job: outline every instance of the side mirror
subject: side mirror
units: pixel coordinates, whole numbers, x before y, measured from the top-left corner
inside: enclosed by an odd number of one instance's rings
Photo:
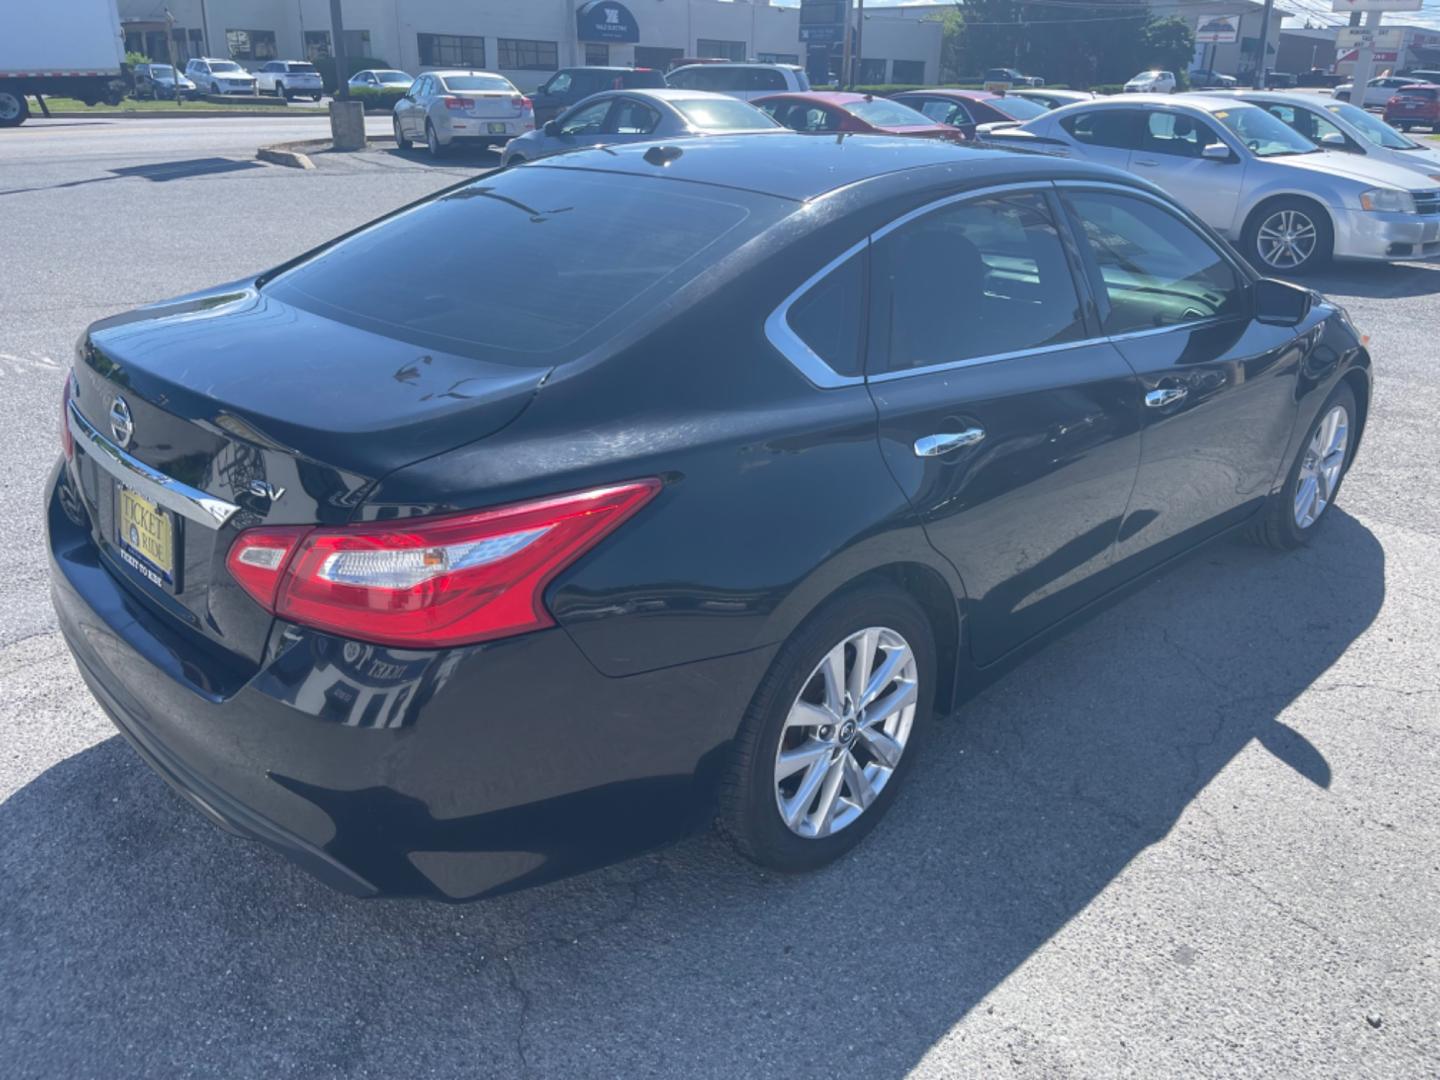
[[[1234,161],[1234,156],[1228,146],[1222,143],[1213,143],[1204,147],[1201,155],[1203,159],[1227,163]]]
[[[1320,140],[1320,145],[1328,149],[1345,150],[1349,150],[1349,145],[1344,135],[1339,132],[1332,132],[1322,136]]]
[[[545,123],[542,130],[545,135],[552,137],[562,135],[561,126],[558,119],[553,119]]]
[[[1293,327],[1299,325],[1310,312],[1315,296],[1309,289],[1276,279],[1264,278],[1256,282],[1253,288],[1254,306],[1254,315],[1258,322],[1270,325]]]

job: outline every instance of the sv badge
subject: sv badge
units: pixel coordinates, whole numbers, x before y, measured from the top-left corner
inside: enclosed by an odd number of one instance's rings
[[[276,501],[282,497],[286,489],[282,486],[275,486],[264,480],[257,479],[250,482],[248,489],[248,493],[256,497],[266,499],[272,502]]]

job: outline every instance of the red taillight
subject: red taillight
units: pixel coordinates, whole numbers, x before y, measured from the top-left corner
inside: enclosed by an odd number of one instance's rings
[[[62,393],[62,408],[60,421],[62,450],[67,461],[73,460],[74,452],[74,443],[73,436],[68,423],[69,404],[72,397],[74,380],[73,371],[67,374]]]
[[[446,647],[495,639],[554,625],[541,594],[556,575],[647,503],[660,488],[659,480],[649,479],[472,513],[332,529],[304,527],[250,530],[237,537],[226,561],[233,577],[260,604],[284,619],[351,638],[400,647]]]
[[[533,109],[533,103],[531,99],[525,96],[517,96],[511,97],[511,105],[522,110]]]
[[[454,97],[446,97],[442,100],[446,108],[452,110],[464,110],[469,108],[471,104],[469,99]]]

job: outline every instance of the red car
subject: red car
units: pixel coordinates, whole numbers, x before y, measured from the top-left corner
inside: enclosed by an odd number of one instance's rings
[[[945,89],[923,89],[896,94],[892,99],[920,112],[931,121],[956,129],[967,139],[973,139],[977,125],[1003,122],[1022,123],[1044,114],[1047,110],[1046,106],[1019,96],[986,92]]]
[[[1407,132],[1414,126],[1429,126],[1432,132],[1440,131],[1440,84],[1416,84],[1400,88],[1387,102],[1384,108],[1384,121]]]
[[[754,99],[750,103],[766,112],[782,125],[798,132],[825,133],[869,133],[949,139],[959,141],[962,136],[953,128],[937,123],[907,106],[890,99],[864,94],[840,92],[778,93]]]

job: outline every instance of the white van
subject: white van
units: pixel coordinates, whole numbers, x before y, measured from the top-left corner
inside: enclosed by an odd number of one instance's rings
[[[669,72],[666,78],[668,85],[675,88],[722,93],[747,100],[774,93],[810,91],[810,85],[804,69],[795,65],[764,63],[726,63],[690,64]]]

